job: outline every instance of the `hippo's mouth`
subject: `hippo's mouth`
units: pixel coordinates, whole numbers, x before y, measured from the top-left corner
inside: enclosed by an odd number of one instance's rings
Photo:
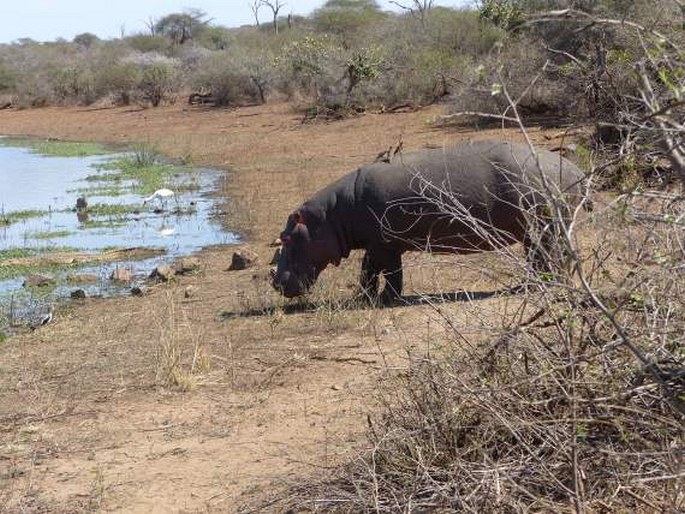
[[[304,295],[314,281],[306,277],[299,277],[292,273],[288,272],[284,272],[280,274],[274,273],[272,284],[274,288],[287,298],[292,298]]]

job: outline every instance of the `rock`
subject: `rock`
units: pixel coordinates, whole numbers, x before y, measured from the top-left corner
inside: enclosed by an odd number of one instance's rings
[[[277,248],[275,251],[273,256],[269,264],[271,265],[275,265],[278,264],[278,260],[280,259],[281,252],[281,248]]]
[[[239,270],[243,270],[252,266],[257,262],[258,256],[257,254],[249,250],[239,250],[234,252],[232,256],[232,260],[231,264],[228,269],[230,271]]]
[[[86,284],[97,283],[99,279],[98,275],[90,274],[69,274],[66,278],[67,283],[72,284]]]
[[[71,290],[70,297],[73,299],[83,299],[87,298],[87,294],[85,290],[79,288],[72,291]]]
[[[175,274],[174,270],[170,266],[166,264],[161,264],[155,268],[149,276],[149,278],[159,282],[167,282],[173,278]]]
[[[176,274],[182,275],[194,273],[199,271],[201,267],[199,259],[192,257],[185,257],[176,261],[174,265],[174,270]]]
[[[111,273],[110,278],[113,281],[127,283],[131,282],[133,280],[133,276],[132,272],[128,269],[124,268],[115,268],[115,270]]]
[[[187,286],[184,290],[184,296],[186,299],[195,296],[196,290],[196,288],[192,286]]]
[[[52,277],[47,275],[37,274],[29,274],[26,278],[22,286],[26,288],[37,287],[45,287],[52,286],[56,285],[56,280]]]
[[[277,238],[271,242],[269,246],[274,247],[278,247],[282,246],[282,242],[280,238]]]
[[[137,286],[133,286],[130,291],[132,296],[142,297],[144,294],[144,290]]]

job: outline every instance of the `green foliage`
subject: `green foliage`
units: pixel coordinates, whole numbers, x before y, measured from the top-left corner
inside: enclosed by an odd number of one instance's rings
[[[76,35],[72,41],[79,46],[85,49],[89,49],[100,41],[98,37],[94,34],[87,32]]]
[[[482,4],[479,11],[481,19],[488,22],[509,32],[514,32],[520,28],[524,20],[524,12],[520,4],[517,0],[483,0]]]
[[[375,0],[329,0],[320,8],[314,11],[310,18],[313,26],[319,33],[334,35],[340,38],[345,47],[351,46],[364,32],[382,21],[386,15],[381,10]]]
[[[95,88],[100,96],[112,95],[115,102],[125,105],[129,105],[134,91],[142,79],[142,71],[137,65],[131,62],[116,62],[104,64],[97,71],[95,78]]]
[[[213,54],[202,62],[193,78],[192,83],[197,90],[210,92],[214,104],[222,106],[237,105],[248,103],[265,103],[273,78],[273,59],[267,49],[259,49],[241,48]]]
[[[157,107],[164,101],[170,99],[173,93],[177,90],[178,84],[178,78],[177,69],[175,63],[169,60],[157,59],[144,64],[142,68],[141,78],[138,87],[142,96],[143,100],[149,101],[153,107]]]
[[[7,92],[12,92],[16,87],[16,76],[14,71],[0,60],[0,93]]]
[[[138,34],[127,39],[127,43],[133,50],[144,53],[155,52],[163,54],[169,49],[169,40],[163,36],[159,35],[150,35]]]
[[[345,62],[347,78],[348,78],[348,87],[347,91],[348,95],[363,81],[369,81],[377,79],[380,75],[380,68],[383,62],[379,47],[373,47],[371,48],[362,48],[356,51],[352,52]]]
[[[231,44],[235,40],[232,31],[226,28],[222,27],[206,26],[196,38],[196,43],[211,50],[227,50]]]
[[[285,46],[275,61],[285,75],[295,82],[297,88],[317,99],[320,97],[322,88],[328,78],[327,73],[331,59],[335,51],[335,47],[326,36],[305,36],[304,38],[294,41]]]

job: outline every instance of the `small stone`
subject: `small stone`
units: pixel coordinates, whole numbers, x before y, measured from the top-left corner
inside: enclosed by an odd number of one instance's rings
[[[128,283],[133,280],[133,274],[129,269],[125,268],[115,268],[110,275],[110,280],[117,282]]]
[[[234,252],[232,256],[232,260],[231,264],[228,269],[230,271],[239,270],[243,270],[254,265],[258,259],[258,255],[252,251],[246,250],[239,250]]]
[[[137,286],[133,286],[130,291],[132,296],[142,297],[144,294],[144,290]]]
[[[184,296],[186,299],[195,296],[196,290],[196,288],[192,286],[187,286],[184,290]]]
[[[342,389],[340,385],[335,384],[331,386],[331,389],[335,391],[338,391]]]
[[[176,274],[182,275],[194,273],[200,270],[201,266],[200,262],[197,258],[193,257],[185,257],[176,261],[174,265],[174,270]]]
[[[73,299],[83,299],[87,298],[87,294],[85,290],[79,288],[72,291],[71,290],[70,297]]]
[[[161,264],[155,268],[149,276],[150,279],[161,282],[167,282],[171,280],[175,274],[174,270],[170,266],[166,264]]]
[[[278,247],[282,246],[282,242],[280,238],[277,238],[271,242],[269,246],[274,247]]]
[[[47,275],[37,274],[29,274],[26,278],[22,286],[26,288],[37,287],[43,287],[52,286],[56,285],[56,280],[52,277]]]

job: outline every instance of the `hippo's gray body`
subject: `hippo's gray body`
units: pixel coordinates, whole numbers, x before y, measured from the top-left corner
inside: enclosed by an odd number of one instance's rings
[[[274,286],[289,297],[302,295],[329,263],[337,264],[354,249],[365,249],[361,280],[363,288],[371,295],[376,295],[379,275],[384,274],[387,282],[383,297],[390,298],[400,294],[402,286],[401,254],[409,250],[423,250],[458,253],[469,253],[493,249],[493,234],[498,245],[526,241],[527,221],[526,210],[543,201],[543,184],[580,200],[583,174],[573,163],[549,151],[539,149],[534,155],[526,144],[495,141],[482,141],[445,148],[426,150],[399,156],[389,163],[379,162],[364,166],[324,188],[307,201],[291,216],[281,237],[285,245],[274,278]]]

